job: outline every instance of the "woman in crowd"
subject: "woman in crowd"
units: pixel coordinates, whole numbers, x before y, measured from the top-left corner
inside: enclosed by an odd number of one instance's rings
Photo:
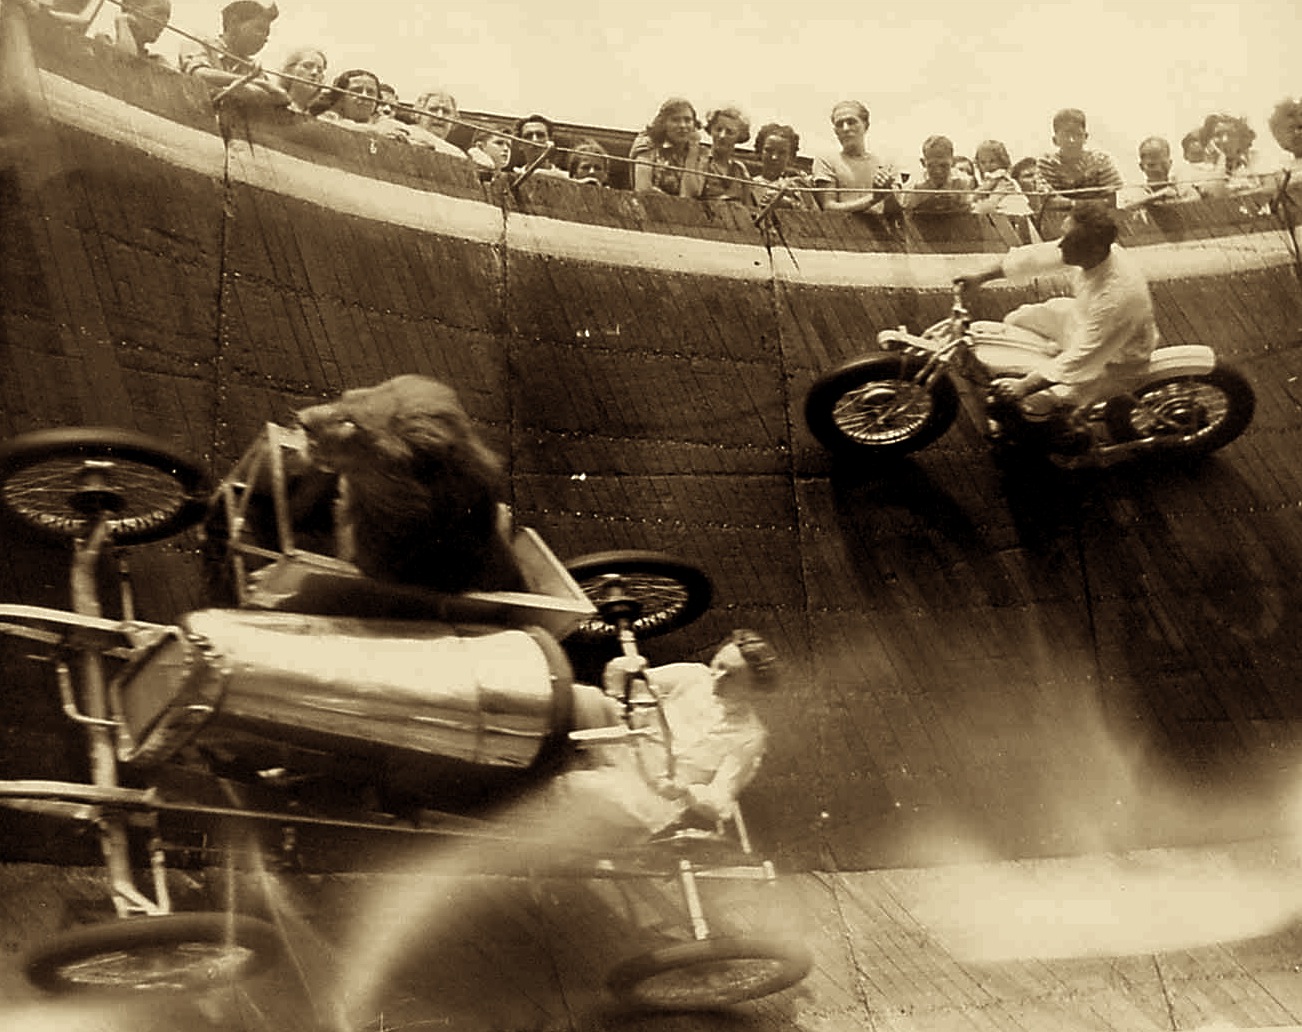
[[[755,148],[761,162],[760,171],[753,177],[752,202],[760,209],[771,204],[772,208],[809,211],[815,208],[812,191],[813,181],[806,175],[791,167],[798,153],[800,138],[792,126],[774,123],[768,123],[760,128],[756,136]]]
[[[812,178],[818,190],[817,200],[822,210],[855,212],[867,210],[885,199],[897,183],[896,171],[879,156],[866,150],[866,135],[870,121],[869,111],[860,101],[851,100],[837,103],[831,113],[832,124],[841,148],[838,154],[820,156],[815,159]]]
[[[380,81],[374,73],[363,69],[351,69],[340,74],[312,107],[312,112],[321,119],[351,130],[371,133],[402,141],[407,139],[407,127],[394,119],[380,116],[377,111],[380,95]]]
[[[410,143],[453,156],[465,157],[466,153],[447,139],[455,124],[453,120],[459,118],[459,110],[455,98],[446,90],[432,90],[420,95],[415,102],[416,116],[415,124],[409,128],[408,137]]]
[[[1216,177],[1200,186],[1199,190],[1204,196],[1215,197],[1247,192],[1260,188],[1262,173],[1266,172],[1253,145],[1256,135],[1246,118],[1232,116],[1224,112],[1207,115],[1203,128],[1203,136],[1221,155]]]
[[[981,142],[975,151],[975,163],[978,174],[978,185],[973,199],[972,210],[978,213],[999,213],[1009,215],[1030,215],[1030,208],[1021,186],[1013,176],[1010,156],[1005,145],[1001,141],[988,139]]]
[[[675,196],[693,196],[684,192],[684,183],[690,189],[693,178],[684,174],[699,167],[700,159],[699,123],[694,106],[684,98],[672,97],[663,103],[652,122],[634,140],[628,157],[634,162],[633,174],[634,190],[638,192],[659,192]]]
[[[690,181],[684,185],[684,192],[703,200],[727,200],[748,202],[750,198],[750,174],[747,168],[735,155],[736,146],[750,139],[749,119],[735,105],[708,112],[705,127],[711,139],[711,146],[700,156],[698,166]]]
[[[1268,120],[1268,126],[1274,138],[1284,153],[1284,170],[1292,173],[1290,183],[1294,188],[1302,186],[1302,98],[1286,97],[1277,103]]]
[[[312,105],[321,94],[327,62],[324,52],[318,48],[306,47],[291,52],[286,58],[281,69],[280,84],[290,97],[290,110],[300,113],[308,113]]]

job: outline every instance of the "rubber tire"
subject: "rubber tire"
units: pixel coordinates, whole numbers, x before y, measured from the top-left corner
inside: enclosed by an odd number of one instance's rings
[[[875,382],[886,383],[914,377],[924,368],[925,360],[917,356],[904,354],[888,354],[859,359],[835,369],[817,380],[806,397],[805,416],[808,427],[819,442],[835,455],[866,458],[881,458],[912,453],[934,442],[948,430],[956,417],[959,405],[958,391],[952,379],[943,371],[930,387],[931,409],[916,430],[906,438],[875,444],[858,439],[846,433],[835,421],[835,407],[847,393]]]
[[[624,1005],[635,1008],[666,1011],[698,1010],[718,1008],[759,998],[790,987],[805,978],[812,966],[812,959],[807,949],[771,940],[748,938],[718,938],[681,943],[660,948],[621,963],[611,971],[606,980],[609,991]],[[720,978],[717,985],[710,984],[675,995],[661,996],[656,994],[652,983],[661,976],[674,972],[685,973],[698,966],[726,968],[727,961],[772,961],[772,969],[755,979]]]
[[[57,528],[35,520],[2,501],[10,478],[43,461],[54,459],[115,459],[133,463],[167,474],[174,480],[182,501],[175,511],[146,526],[111,530],[110,539],[114,545],[141,544],[165,539],[197,523],[205,514],[210,486],[207,472],[197,463],[150,435],[118,428],[72,427],[37,431],[17,436],[0,445],[0,500],[8,516],[46,538],[65,541],[80,536],[80,528],[72,523]]]
[[[671,612],[645,612],[633,625],[634,635],[640,639],[658,636],[691,624],[708,610],[713,598],[713,586],[707,574],[689,563],[659,552],[640,550],[617,550],[584,555],[565,562],[569,574],[578,582],[607,574],[639,575],[644,574],[676,581],[686,595],[680,608]],[[617,641],[618,629],[597,616],[577,627],[567,639],[580,644],[596,644]],[[587,591],[588,596],[595,602],[599,599],[593,592]]]
[[[178,947],[188,943],[222,943],[233,937],[234,943],[251,951],[251,955],[231,976],[237,981],[258,975],[279,961],[283,951],[279,933],[271,924],[253,917],[216,912],[194,912],[156,916],[123,918],[78,928],[55,937],[30,952],[24,960],[25,976],[34,986],[55,994],[114,991],[155,992],[189,991],[214,986],[210,979],[197,978],[182,985],[173,984],[148,986],[83,983],[67,977],[63,970],[66,965],[87,961],[98,956],[161,947]]]
[[[1202,375],[1174,377],[1148,382],[1132,393],[1140,396],[1149,391],[1169,383],[1185,380],[1194,380],[1209,383],[1222,392],[1227,399],[1228,409],[1225,418],[1215,431],[1187,445],[1176,444],[1172,438],[1165,438],[1168,448],[1188,457],[1204,455],[1227,445],[1240,436],[1248,427],[1255,412],[1255,393],[1250,383],[1241,373],[1229,366],[1218,364],[1209,373]],[[1132,414],[1135,406],[1130,395],[1110,399],[1105,407],[1105,419],[1108,430],[1114,441],[1127,442],[1140,439],[1142,435],[1133,425]]]

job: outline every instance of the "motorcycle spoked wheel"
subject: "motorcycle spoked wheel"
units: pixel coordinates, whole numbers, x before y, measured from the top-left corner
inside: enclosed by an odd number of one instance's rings
[[[211,988],[252,977],[273,965],[282,955],[279,933],[271,924],[249,916],[214,912],[196,912],[143,917],[121,918],[70,930],[43,943],[28,954],[24,966],[27,979],[35,986],[57,995],[96,992],[171,993]]]
[[[1225,446],[1241,435],[1251,422],[1255,409],[1255,393],[1246,378],[1232,368],[1218,365],[1210,373],[1173,377],[1144,384],[1127,395],[1110,399],[1105,408],[1105,422],[1113,440],[1122,443],[1151,437],[1167,448],[1189,456],[1203,455]]]
[[[916,379],[926,365],[923,358],[905,354],[891,354],[857,360],[828,373],[815,382],[806,399],[805,420],[816,439],[834,454],[863,457],[882,457],[907,454],[928,446],[944,434],[956,417],[959,401],[954,381],[943,372],[926,387]]]
[[[804,948],[772,940],[752,938],[713,938],[665,946],[631,959],[617,966],[606,979],[609,990],[625,1006],[658,1011],[685,1011],[718,1008],[755,999],[786,989],[805,978],[812,966],[812,957]]]
[[[0,506],[7,516],[48,539],[69,540],[82,536],[95,517],[105,517],[109,540],[116,545],[136,545],[161,540],[194,525],[205,513],[208,490],[207,472],[197,463],[171,448],[167,443],[135,431],[117,428],[71,427],[33,431],[0,443]]]

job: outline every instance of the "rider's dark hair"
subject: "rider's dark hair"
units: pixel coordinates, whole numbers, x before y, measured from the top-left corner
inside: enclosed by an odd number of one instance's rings
[[[1074,228],[1082,238],[1103,248],[1110,247],[1117,237],[1117,226],[1114,216],[1106,204],[1096,201],[1082,201],[1074,204],[1071,210],[1071,217]]]
[[[731,644],[737,646],[744,661],[752,674],[754,683],[757,688],[768,689],[775,687],[779,679],[780,663],[778,655],[766,639],[753,630],[736,628],[724,642],[724,646]]]

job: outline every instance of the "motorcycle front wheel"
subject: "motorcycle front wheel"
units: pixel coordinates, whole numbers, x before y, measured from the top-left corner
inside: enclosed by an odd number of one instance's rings
[[[1151,438],[1185,455],[1203,455],[1225,446],[1241,435],[1251,422],[1255,408],[1255,395],[1249,382],[1237,370],[1217,364],[1209,373],[1173,377],[1146,383],[1129,394],[1111,399],[1104,410],[1108,431],[1116,442],[1125,442]]]
[[[882,457],[912,453],[934,442],[950,427],[958,411],[958,392],[951,378],[943,373],[924,386],[918,378],[926,363],[921,357],[903,354],[891,354],[856,360],[817,379],[806,398],[805,415],[808,427],[821,444],[834,454],[864,457]]]

